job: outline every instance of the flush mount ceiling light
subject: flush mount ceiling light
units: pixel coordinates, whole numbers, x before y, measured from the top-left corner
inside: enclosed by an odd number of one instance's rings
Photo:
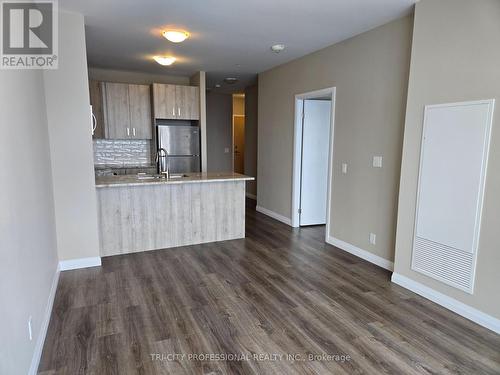
[[[183,31],[171,30],[167,30],[162,33],[163,36],[168,40],[174,43],[180,43],[187,39],[190,35],[188,32]]]
[[[270,47],[270,48],[274,53],[278,53],[282,52],[285,48],[285,45],[283,44],[276,44]]]
[[[168,66],[173,64],[176,60],[176,58],[171,56],[154,56],[153,59],[159,64],[164,66]]]
[[[226,77],[228,78],[224,78],[224,82],[227,84],[235,84],[238,80],[237,78],[233,77]]]

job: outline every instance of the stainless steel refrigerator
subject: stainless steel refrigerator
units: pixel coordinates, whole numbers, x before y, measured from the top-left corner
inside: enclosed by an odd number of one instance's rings
[[[172,125],[159,125],[157,128],[158,149],[163,148],[168,152],[168,161],[171,174],[172,173],[200,172],[200,134],[198,126]]]

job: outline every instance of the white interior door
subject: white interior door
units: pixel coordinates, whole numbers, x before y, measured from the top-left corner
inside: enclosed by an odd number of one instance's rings
[[[326,217],[328,165],[330,130],[331,100],[304,100],[304,111],[302,133],[302,154],[301,175],[300,226],[326,224]]]

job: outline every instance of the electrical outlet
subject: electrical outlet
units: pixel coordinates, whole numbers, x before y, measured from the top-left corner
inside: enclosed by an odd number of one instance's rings
[[[32,331],[32,318],[30,315],[28,322],[28,327],[29,339],[31,342],[33,338]]]
[[[383,161],[383,157],[381,156],[374,156],[373,159],[373,167],[378,168],[382,168]]]
[[[375,245],[376,245],[376,234],[372,233],[371,232],[369,238],[370,244]]]
[[[347,174],[348,167],[347,163],[342,163],[342,174]]]

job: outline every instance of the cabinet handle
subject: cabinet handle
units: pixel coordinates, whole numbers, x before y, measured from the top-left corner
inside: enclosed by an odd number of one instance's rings
[[[135,138],[136,134],[136,130],[134,126],[133,131],[133,135]]]
[[[175,108],[172,108],[172,115],[175,116]]]
[[[178,116],[182,115],[181,114],[180,107],[178,107]]]
[[[127,136],[130,136],[130,130],[131,129],[127,128]]]

